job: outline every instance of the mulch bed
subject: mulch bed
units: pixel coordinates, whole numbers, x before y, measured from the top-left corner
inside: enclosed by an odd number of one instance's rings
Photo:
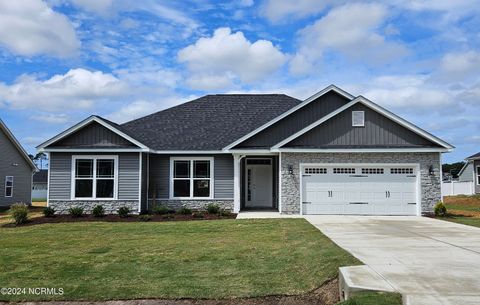
[[[339,302],[339,292],[338,279],[334,279],[327,282],[318,288],[308,293],[297,295],[282,295],[261,297],[226,299],[215,300],[207,299],[186,299],[172,300],[158,299],[136,300],[121,300],[115,301],[93,302],[65,301],[35,302],[34,304],[49,305],[301,305],[333,305]],[[13,303],[3,303],[6,304],[27,304],[25,303]]]
[[[164,215],[149,215],[148,221],[141,218],[147,215],[130,215],[127,217],[121,217],[118,215],[106,215],[102,217],[95,217],[92,215],[86,215],[79,217],[73,217],[69,215],[56,215],[52,217],[37,217],[29,219],[27,223],[20,225],[16,225],[13,223],[8,223],[1,226],[4,227],[10,227],[29,226],[41,224],[56,223],[67,223],[74,222],[72,223],[85,222],[160,222],[183,221],[213,220],[226,219],[236,219],[237,214],[220,215],[204,213],[199,215],[194,213],[195,214],[189,215],[170,214]]]

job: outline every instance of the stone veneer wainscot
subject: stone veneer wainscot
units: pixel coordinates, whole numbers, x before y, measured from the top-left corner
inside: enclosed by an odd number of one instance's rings
[[[183,207],[186,207],[193,210],[205,210],[209,204],[215,204],[219,206],[223,210],[233,212],[233,200],[213,200],[215,199],[209,200],[177,200],[173,199],[169,200],[161,199],[156,199],[155,202],[156,206],[164,205],[174,209],[179,209]],[[150,199],[149,205],[149,209],[153,208],[154,203]]]
[[[300,184],[299,175],[301,174],[299,168],[300,163],[411,163],[420,164],[421,180],[421,210],[422,214],[431,214],[436,203],[441,200],[440,153],[281,153],[281,181],[282,185],[281,200],[281,212],[287,214],[300,214]],[[293,166],[293,175],[289,175],[288,166]],[[429,169],[433,165],[434,173],[433,177],[429,173]]]
[[[105,214],[117,214],[119,207],[129,207],[132,214],[138,214],[138,201],[130,200],[108,200],[84,201],[76,200],[72,201],[60,200],[49,200],[48,206],[53,208],[55,210],[55,214],[69,214],[69,209],[72,207],[82,207],[85,214],[90,214],[95,206],[100,205],[105,209]]]

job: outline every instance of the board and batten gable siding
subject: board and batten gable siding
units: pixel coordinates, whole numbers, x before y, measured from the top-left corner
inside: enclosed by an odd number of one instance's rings
[[[162,199],[168,199],[170,196],[169,192],[170,180],[170,155],[160,155],[150,154],[150,175],[149,198]],[[213,155],[214,159],[214,199],[233,199],[233,159],[232,155],[226,154]],[[174,155],[180,157],[194,157],[192,156]],[[212,155],[200,155],[203,157],[212,157]],[[195,157],[200,157],[196,155]]]
[[[95,154],[91,153],[60,153],[52,152],[50,155],[50,178],[49,200],[71,200],[72,155],[103,155],[100,153]],[[139,153],[108,153],[105,155],[118,155],[119,164],[118,167],[118,200],[139,200]]]
[[[283,147],[296,148],[407,148],[430,147],[438,147],[438,145],[422,137],[381,114],[373,110],[362,104],[356,104],[319,125],[304,134],[284,145]],[[352,127],[352,111],[365,111],[365,127]]]
[[[234,147],[237,148],[257,148],[270,147],[295,133],[328,114],[350,102],[350,100],[333,91],[331,91],[322,96],[296,111],[262,131]]]
[[[8,206],[14,203],[20,202],[28,204],[31,204],[32,184],[32,176],[33,172],[32,168],[25,159],[22,154],[6,135],[2,129],[0,129],[0,206]],[[13,189],[13,197],[5,197],[5,182],[6,176],[14,176]]]
[[[126,148],[137,147],[134,144],[96,122],[91,123],[63,139],[49,145],[50,148],[55,147],[64,147],[87,148],[87,147],[94,148],[104,147],[113,148]]]

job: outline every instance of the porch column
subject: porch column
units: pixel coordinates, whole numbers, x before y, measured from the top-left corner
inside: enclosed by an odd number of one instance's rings
[[[241,178],[240,167],[241,155],[237,154],[233,154],[234,162],[234,209],[233,213],[239,213],[241,204],[240,201],[241,183],[240,185]]]

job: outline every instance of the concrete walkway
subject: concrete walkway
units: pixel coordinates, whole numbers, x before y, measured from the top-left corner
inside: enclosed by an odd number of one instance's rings
[[[407,304],[420,305],[448,304],[469,305],[480,304],[480,228],[471,227],[433,219],[420,217],[378,217],[356,216],[306,216],[305,218],[340,246],[354,255],[382,277],[396,290],[404,295],[404,300]]]

